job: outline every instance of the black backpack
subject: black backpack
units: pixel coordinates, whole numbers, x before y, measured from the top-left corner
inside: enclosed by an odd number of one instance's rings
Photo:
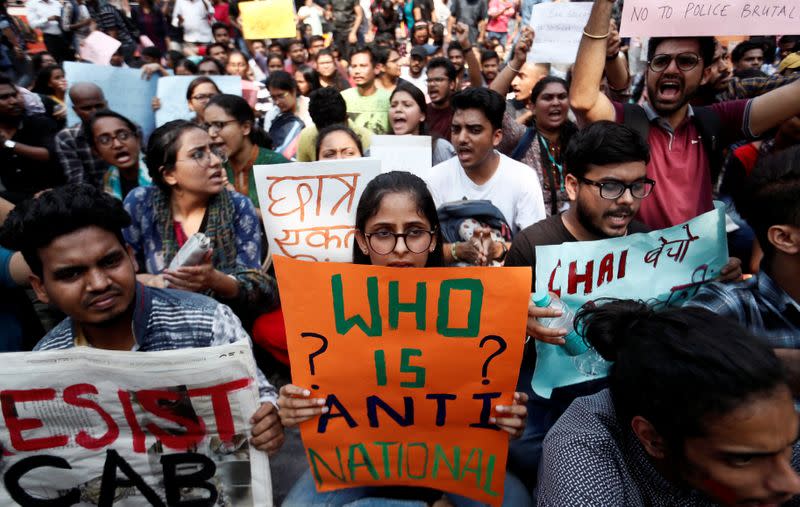
[[[500,210],[489,200],[463,200],[443,204],[437,211],[440,223],[441,231],[445,241],[451,243],[463,241],[459,231],[461,224],[468,219],[473,219],[486,225],[495,230],[499,231],[504,240],[510,242],[512,238],[511,228]]]
[[[722,122],[720,117],[711,107],[693,107],[694,116],[692,118],[700,134],[702,143],[709,159],[712,186],[716,186],[716,182],[721,172],[724,156],[721,136],[722,128]],[[650,128],[650,123],[644,108],[635,104],[626,103],[623,107],[623,125],[635,130],[647,141]]]

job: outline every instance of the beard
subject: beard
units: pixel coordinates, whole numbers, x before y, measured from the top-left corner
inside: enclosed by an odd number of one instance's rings
[[[618,236],[611,236],[597,224],[596,224],[588,210],[584,207],[579,199],[575,201],[576,207],[576,216],[582,227],[595,237],[605,239]],[[633,209],[629,206],[620,206],[618,207],[612,208],[604,212],[601,218],[621,212],[625,212],[633,216]],[[622,236],[627,233],[628,226],[626,227],[625,232],[619,236]]]
[[[692,100],[700,88],[700,83],[692,87],[688,87],[684,79],[682,79],[683,93],[681,100],[673,104],[666,105],[662,105],[655,100],[659,83],[657,82],[653,85],[648,84],[647,88],[650,106],[651,105],[655,111],[661,115],[667,115],[679,110]]]

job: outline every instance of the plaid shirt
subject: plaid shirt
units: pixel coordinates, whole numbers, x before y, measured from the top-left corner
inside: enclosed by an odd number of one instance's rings
[[[773,348],[800,349],[800,306],[768,275],[763,271],[745,281],[734,283],[723,283],[717,282],[709,284],[700,289],[695,297],[684,306],[705,308],[717,314],[736,320],[757,336],[763,336]]]
[[[63,129],[55,136],[55,147],[58,160],[64,171],[68,183],[86,183],[102,189],[104,176],[109,165],[97,157],[92,150],[81,123],[75,126]]]
[[[720,102],[732,100],[754,98],[774,90],[782,86],[800,79],[800,73],[794,73],[793,75],[785,76],[776,74],[768,77],[758,77],[742,79],[734,77],[729,83],[727,90],[721,93],[716,96],[716,101]]]

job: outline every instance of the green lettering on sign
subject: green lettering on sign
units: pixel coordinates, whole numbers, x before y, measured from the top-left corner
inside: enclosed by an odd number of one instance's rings
[[[357,314],[349,318],[345,318],[344,313],[344,302],[342,278],[341,274],[332,275],[331,283],[336,330],[341,335],[345,335],[352,327],[357,326],[368,336],[380,336],[382,329],[382,320],[379,307],[378,286],[378,281],[377,277],[367,277],[367,292],[370,308],[371,326],[367,325],[365,320],[361,315]]]
[[[416,330],[425,330],[426,326],[426,309],[427,299],[426,284],[423,282],[418,282],[416,288],[416,301],[409,303],[401,303],[399,300],[399,281],[391,281],[389,284],[389,325],[391,329],[398,329],[399,313],[404,312],[415,313],[416,319]]]
[[[356,469],[360,467],[365,467],[374,480],[378,480],[379,476],[365,448],[364,444],[352,444],[349,449],[348,464],[351,481],[355,481],[355,477]],[[361,455],[362,460],[359,462],[355,462],[355,451],[358,450]]]
[[[476,337],[479,333],[484,289],[480,279],[453,279],[443,281],[440,286],[440,292],[438,302],[437,333],[446,337]],[[456,290],[465,291],[470,291],[470,301],[467,319],[467,326],[463,328],[450,328],[450,298],[451,292]]]

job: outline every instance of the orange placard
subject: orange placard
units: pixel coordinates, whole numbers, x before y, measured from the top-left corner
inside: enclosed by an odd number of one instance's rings
[[[443,268],[405,269],[300,261],[276,255],[274,259],[286,327],[293,383],[312,390],[312,396],[326,399],[329,412],[300,426],[310,468],[320,492],[356,486],[398,485],[428,487],[463,495],[494,505],[501,505],[509,435],[488,422],[498,404],[510,404],[517,379],[523,350],[531,274],[530,268]]]

